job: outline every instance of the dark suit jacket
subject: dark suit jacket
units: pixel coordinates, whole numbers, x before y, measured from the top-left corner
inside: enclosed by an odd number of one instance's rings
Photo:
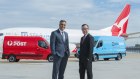
[[[92,60],[90,61],[92,61],[93,50],[94,44],[94,40],[93,35],[92,37],[89,33],[84,40],[83,42],[83,37],[81,38],[80,45],[80,56],[79,57],[80,61]]]
[[[50,41],[51,53],[52,51],[53,55],[57,55],[61,57],[64,57],[65,53],[69,56],[70,54],[69,47],[69,43],[68,34],[65,32],[64,31],[65,37],[65,41],[64,43],[63,38],[59,30],[60,29],[56,30],[51,33]]]

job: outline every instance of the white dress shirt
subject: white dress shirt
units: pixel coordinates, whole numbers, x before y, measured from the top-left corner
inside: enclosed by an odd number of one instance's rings
[[[65,35],[64,31],[63,31],[59,29],[60,32],[63,38],[64,43],[65,41]]]

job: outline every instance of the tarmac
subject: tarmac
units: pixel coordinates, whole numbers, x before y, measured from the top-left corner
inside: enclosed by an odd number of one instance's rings
[[[140,53],[137,53],[133,54],[127,54],[127,56],[123,58],[123,59],[119,61],[114,61],[116,60],[112,59],[108,61],[104,61],[102,60],[95,62],[92,63],[93,71],[93,79],[140,79]],[[19,62],[14,63],[10,63],[6,60],[4,60],[0,59],[0,79],[52,79],[52,69],[53,63],[49,62],[45,60],[22,60]],[[64,77],[64,79],[80,79],[79,76],[79,66],[78,59],[76,58],[71,57],[68,62]],[[86,77],[85,79],[87,79]]]

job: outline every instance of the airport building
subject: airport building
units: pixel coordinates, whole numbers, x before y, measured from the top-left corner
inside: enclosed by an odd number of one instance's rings
[[[126,39],[127,51],[129,52],[133,52],[140,53],[140,32],[135,32],[137,33],[133,33],[129,34],[127,38]]]

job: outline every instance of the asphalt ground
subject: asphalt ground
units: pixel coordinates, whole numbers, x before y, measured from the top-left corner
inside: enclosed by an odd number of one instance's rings
[[[92,65],[93,69],[93,79],[140,79],[140,53],[131,54],[129,53],[128,55],[121,60],[119,61],[115,61],[114,59],[108,60],[110,61],[105,61],[101,60],[97,62],[93,62]],[[0,59],[0,79],[52,79],[52,68],[53,64],[45,60],[22,60],[19,62],[14,63],[10,63],[6,60],[4,60]],[[80,79],[79,76],[79,66],[78,59],[73,57],[70,57],[69,59],[65,73],[64,79]]]

